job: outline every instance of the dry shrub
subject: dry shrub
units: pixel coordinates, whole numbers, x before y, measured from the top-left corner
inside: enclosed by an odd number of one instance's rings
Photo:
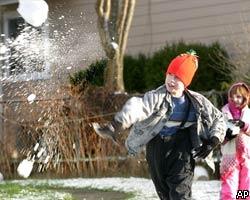
[[[47,165],[41,165],[39,162],[35,163],[35,167],[34,171],[45,172],[42,175],[70,177],[77,176],[89,177],[104,176],[142,176],[147,175],[147,166],[145,162],[143,153],[134,158],[127,157],[127,151],[124,146],[124,141],[127,136],[128,132],[125,132],[119,136],[120,146],[116,146],[111,141],[100,138],[94,131],[92,127],[92,122],[96,122],[105,123],[112,119],[116,111],[120,109],[129,96],[125,94],[119,94],[115,95],[104,89],[90,86],[84,88],[72,87],[62,87],[63,93],[68,92],[67,98],[61,99],[37,100],[31,104],[26,101],[19,102],[18,109],[12,109],[16,106],[8,106],[8,113],[12,113],[12,121],[17,123],[11,123],[7,120],[12,126],[18,126],[19,131],[16,134],[16,139],[12,138],[12,147],[18,151],[19,156],[17,162],[25,158],[33,148],[37,141],[44,140],[51,152],[56,152]],[[8,162],[6,162],[6,169],[0,169],[14,178],[16,175],[16,166],[11,168],[10,164],[14,162],[10,155]],[[34,177],[40,174],[33,173]],[[5,151],[5,156],[9,156]],[[13,115],[15,112],[19,115]],[[6,114],[6,117],[11,117]]]
[[[10,153],[9,155],[7,148],[6,150],[7,145],[5,145],[1,140],[0,142],[1,147],[0,156],[0,171],[4,176],[4,178],[9,178],[13,171],[13,167],[12,165],[11,158]]]

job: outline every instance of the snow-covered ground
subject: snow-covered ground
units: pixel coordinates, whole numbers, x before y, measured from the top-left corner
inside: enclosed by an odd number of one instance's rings
[[[132,200],[143,200],[147,199],[154,200],[159,200],[155,191],[153,183],[150,179],[140,178],[130,177],[132,178],[111,178],[86,178],[64,179],[59,179],[37,180],[28,179],[26,180],[16,180],[11,182],[19,183],[23,185],[30,184],[34,185],[36,184],[40,185],[44,184],[48,184],[52,186],[55,185],[59,185],[63,187],[82,188],[86,188],[86,187],[90,188],[103,189],[111,189],[115,191],[131,192],[137,195]],[[194,181],[193,186],[193,200],[219,200],[220,181]]]

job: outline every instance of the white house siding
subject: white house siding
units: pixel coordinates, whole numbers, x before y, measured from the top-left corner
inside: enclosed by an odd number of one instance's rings
[[[245,29],[249,25],[250,17],[250,0],[137,0],[128,42],[127,49],[127,54],[150,53],[163,46],[167,42],[183,40],[187,42],[199,42],[210,43],[214,41],[219,41],[228,47],[228,51],[232,51],[232,42],[236,42],[244,45],[249,39]],[[47,0],[50,7],[50,30],[55,30],[63,32],[65,37],[68,37],[69,44],[61,45],[61,53],[65,55],[64,59],[60,60],[62,64],[66,66],[74,65],[76,66],[85,65],[94,60],[105,56],[100,43],[96,22],[97,18],[95,7],[96,0]],[[70,28],[75,30],[67,33]],[[71,51],[68,51],[70,46]]]
[[[181,39],[187,42],[199,42],[210,43],[214,41],[219,41],[229,47],[229,52],[230,50],[231,42],[245,43],[246,41],[244,30],[249,23],[250,19],[250,0],[137,0],[136,8],[131,30],[129,36],[128,49],[128,53],[132,54],[136,54],[139,52],[150,53],[161,47],[167,42],[171,42],[181,40]]]
[[[126,52],[129,54],[147,53],[151,53],[160,48],[167,42],[172,42],[182,40],[189,42],[200,42],[208,44],[215,41],[219,41],[226,46],[229,52],[233,52],[232,43],[246,44],[248,36],[244,28],[250,23],[250,0],[136,0],[135,11],[129,35],[128,43]],[[84,49],[84,36],[80,37],[75,41],[78,45],[73,44],[73,48],[77,48],[77,55],[76,59],[81,58],[92,60],[96,57],[97,59],[104,56],[100,42],[96,23],[97,17],[95,9],[95,4],[96,0],[69,0],[71,1],[48,0],[52,7],[53,12],[50,14],[57,24],[54,28],[67,30],[63,24],[65,20],[57,20],[62,15],[71,20],[70,24],[75,27],[78,31],[88,32],[92,36],[91,46],[87,43]],[[67,60],[72,60],[72,58]]]

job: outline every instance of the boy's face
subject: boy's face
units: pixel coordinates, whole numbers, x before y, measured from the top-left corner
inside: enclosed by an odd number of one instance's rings
[[[232,102],[234,103],[236,107],[239,107],[243,104],[244,98],[242,95],[238,94],[233,94],[231,98]]]
[[[181,97],[183,94],[183,90],[184,92],[185,87],[183,83],[179,78],[172,74],[169,74],[169,72],[166,76],[165,83],[167,91],[173,96],[176,97]]]

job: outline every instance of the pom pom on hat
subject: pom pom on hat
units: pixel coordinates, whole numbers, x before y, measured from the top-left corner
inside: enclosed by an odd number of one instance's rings
[[[169,73],[174,75],[177,77],[184,83],[185,87],[189,86],[198,67],[198,56],[197,56],[195,51],[194,50],[190,50],[189,52],[182,54],[181,54],[175,58],[171,61],[166,72],[166,74]]]

